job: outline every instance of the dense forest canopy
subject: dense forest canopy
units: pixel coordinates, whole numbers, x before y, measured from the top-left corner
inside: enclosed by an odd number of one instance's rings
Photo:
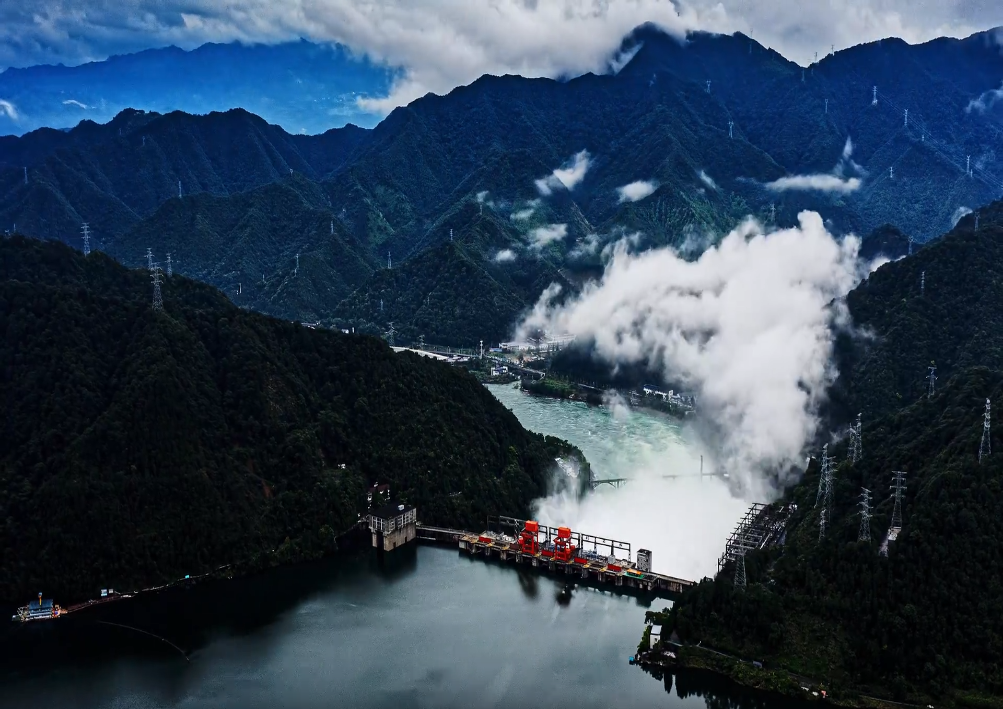
[[[394,495],[418,506],[421,521],[477,528],[488,514],[528,515],[530,502],[546,492],[556,455],[577,454],[564,442],[530,433],[468,372],[409,353],[394,354],[380,339],[312,329],[239,309],[212,288],[178,276],[165,278],[163,312],[153,311],[149,273],[127,270],[99,251],[86,257],[64,245],[14,237],[0,243],[0,600],[21,602],[43,589],[64,601],[92,597],[101,587],[139,588],[241,561],[264,563],[316,555],[334,549],[336,535],[355,525],[373,482],[389,483]]]

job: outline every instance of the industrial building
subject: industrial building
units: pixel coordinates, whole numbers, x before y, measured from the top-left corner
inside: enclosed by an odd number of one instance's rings
[[[414,506],[396,502],[391,502],[366,514],[366,522],[372,537],[372,546],[379,551],[390,551],[415,539],[417,535],[417,512]]]

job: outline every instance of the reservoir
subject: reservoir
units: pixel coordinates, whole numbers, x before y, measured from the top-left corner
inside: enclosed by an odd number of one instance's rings
[[[227,581],[215,581],[91,609],[54,621],[0,626],[0,709],[30,707],[53,709],[184,708],[478,708],[703,707],[724,702],[740,706],[779,707],[777,701],[748,694],[712,676],[691,672],[657,678],[627,663],[640,638],[645,610],[667,606],[667,599],[643,599],[578,585],[565,593],[565,580],[460,554],[449,547],[410,546],[377,561],[372,553],[356,553]],[[675,420],[652,414],[531,397],[509,386],[491,388],[528,428],[566,438],[581,448],[600,476],[633,477],[622,489],[603,488],[581,500],[558,489],[538,504],[540,517],[654,550],[654,569],[693,579],[713,571],[724,540],[746,502],[732,499],[724,482],[696,477],[667,481],[658,477],[663,470],[699,469],[699,446]]]
[[[277,569],[252,577],[215,582],[92,609],[57,621],[10,625],[3,629],[0,707],[93,708],[289,708],[538,707],[578,709],[618,707],[704,707],[699,696],[679,697],[680,681],[670,695],[664,682],[627,663],[640,637],[646,604],[636,598],[581,587],[562,597],[563,581],[465,556],[448,548],[411,546],[381,565],[369,554]],[[715,680],[696,677],[689,685],[727,693]],[[165,642],[132,628],[159,635],[185,650],[191,661]]]

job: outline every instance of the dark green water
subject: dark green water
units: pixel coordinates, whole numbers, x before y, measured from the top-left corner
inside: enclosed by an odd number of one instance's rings
[[[370,554],[274,570],[264,574],[112,604],[51,622],[13,626],[0,639],[0,707],[73,708],[165,707],[302,708],[337,707],[379,708],[436,707],[476,708],[705,707],[701,695],[751,706],[759,703],[714,679],[696,675],[658,679],[627,663],[639,638],[646,605],[635,598],[584,588],[574,590],[569,601],[557,598],[563,586],[555,579],[473,559],[446,548],[416,547],[380,566]],[[190,663],[169,645],[141,633],[97,621],[127,624],[165,637],[188,652]]]

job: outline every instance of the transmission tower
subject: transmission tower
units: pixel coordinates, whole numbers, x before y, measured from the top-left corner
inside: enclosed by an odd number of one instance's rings
[[[392,263],[390,251],[388,251],[388,267],[387,265],[388,270],[392,269]]]
[[[910,235],[908,238],[908,254],[910,257],[913,253],[913,237]],[[892,174],[893,168],[890,168],[890,175]]]
[[[982,439],[980,444],[979,461],[981,464],[982,458],[991,455],[990,408],[990,400],[986,398]]]
[[[424,351],[425,349],[425,345],[424,336],[422,333],[419,337],[418,343],[419,349],[420,350]]]
[[[729,126],[729,138],[733,138],[733,121],[729,120],[728,124]]]
[[[829,100],[827,98],[823,101],[825,101],[825,112],[827,115],[828,104]]]
[[[171,254],[167,252],[167,274],[169,277],[173,275]]]
[[[153,307],[154,311],[158,312],[163,310],[163,305],[161,289],[162,277],[162,270],[158,264],[152,264],[150,268],[151,274],[151,278],[153,285]]]
[[[736,555],[736,568],[734,584],[735,588],[745,589],[746,585],[746,571],[744,559],[745,554],[745,550],[743,547]]]
[[[905,478],[907,473],[903,471],[893,471],[893,481],[890,487],[894,492],[894,504],[892,517],[890,527],[891,530],[900,530],[902,526],[902,508],[904,493],[906,489]]]
[[[972,174],[971,172],[970,159],[970,155],[968,155],[966,159],[966,173],[970,178]]]
[[[711,81],[709,80],[707,81],[706,82],[706,92],[709,93],[710,93]]]
[[[908,128],[908,109],[904,109],[904,128]]]
[[[387,335],[388,344],[392,347],[395,345],[395,331],[393,322],[391,321],[389,324],[389,329]]]
[[[178,182],[178,194],[180,200],[182,197],[182,185],[180,179]]]
[[[298,252],[295,256],[295,262],[296,264],[294,270],[294,275],[298,275],[299,263],[299,259],[300,255]]]
[[[823,508],[820,515],[819,522],[819,543],[824,539],[826,530],[826,523],[827,511]]]
[[[453,229],[451,228],[449,232],[449,237],[451,243],[453,240]]]
[[[935,382],[937,378],[935,373],[936,371],[936,367],[931,365],[928,369],[928,399],[932,398],[935,392]]]
[[[861,435],[862,431],[861,414],[858,413],[856,423],[850,427],[850,438],[848,454],[848,458],[851,463],[855,463],[862,458],[862,446]]]
[[[330,233],[333,237],[334,233],[334,222],[335,221],[331,220],[330,225]]]
[[[83,223],[81,231],[82,231],[84,247],[83,251],[85,256],[89,255],[90,251],[90,240],[89,223]]]
[[[877,91],[876,85],[872,87],[872,106],[877,104],[878,103],[877,99],[877,95],[876,91]]]
[[[771,223],[775,223],[775,216],[776,210],[775,203],[771,203],[770,208],[770,217]]]
[[[28,177],[27,168],[25,165],[24,170],[24,184],[27,185],[28,183]]]
[[[974,230],[978,232],[979,226],[979,214],[977,213],[975,215],[974,226]]]
[[[870,527],[870,521],[871,517],[870,506],[870,490],[863,488],[860,498],[860,524],[858,532],[858,542],[871,542]]]
[[[925,295],[925,271],[921,271],[921,295]]]
[[[894,179],[894,167],[890,165],[889,170],[889,177],[890,179]],[[910,253],[911,255],[911,250]]]
[[[830,504],[831,500],[832,471],[831,466],[831,459],[828,455],[828,443],[823,446],[821,465],[820,479],[816,502],[816,509],[821,503],[825,508]]]
[[[148,266],[148,270],[152,271],[154,268],[153,254],[150,248],[147,248],[146,257]]]

